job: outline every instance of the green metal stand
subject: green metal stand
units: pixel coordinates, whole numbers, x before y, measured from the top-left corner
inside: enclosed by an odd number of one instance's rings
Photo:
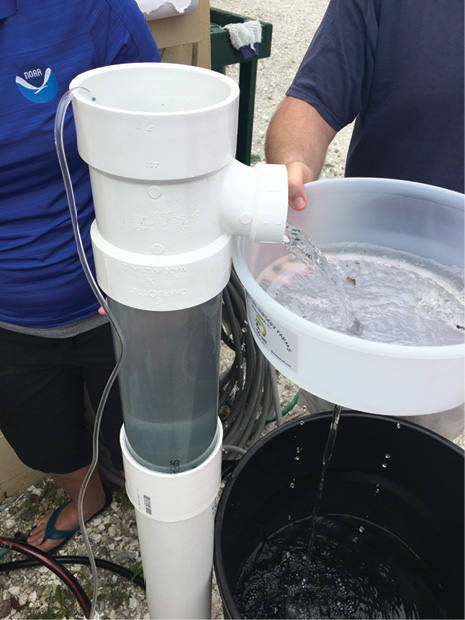
[[[213,70],[223,72],[226,65],[240,63],[239,78],[240,97],[239,103],[238,134],[236,156],[238,161],[250,165],[251,157],[253,122],[258,59],[269,57],[271,53],[272,24],[260,21],[262,28],[262,39],[258,49],[258,55],[248,59],[244,58],[241,52],[235,49],[230,42],[229,33],[222,27],[228,24],[235,23],[242,23],[250,19],[243,16],[218,9],[210,8],[211,66]]]

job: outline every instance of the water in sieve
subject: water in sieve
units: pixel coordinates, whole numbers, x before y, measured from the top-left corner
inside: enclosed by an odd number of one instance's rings
[[[274,299],[300,317],[327,328],[377,342],[416,346],[439,346],[463,343],[465,334],[464,275],[463,269],[445,266],[429,259],[424,259],[406,252],[359,243],[341,243],[324,246],[323,267],[320,267],[321,257],[307,257],[304,264],[299,257],[291,255],[279,258],[262,273],[258,283]],[[332,270],[329,280],[338,279],[338,287],[328,286],[328,267]],[[300,245],[288,237],[287,248]],[[362,326],[354,332],[354,319]],[[335,292],[340,287],[344,293]]]

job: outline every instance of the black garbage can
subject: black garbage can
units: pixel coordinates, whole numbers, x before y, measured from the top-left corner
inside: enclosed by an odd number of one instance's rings
[[[319,512],[321,517],[349,519],[356,527],[376,537],[378,531],[391,540],[400,544],[424,570],[425,575],[417,576],[415,566],[406,555],[407,573],[398,581],[408,581],[435,601],[413,601],[412,610],[390,617],[464,618],[464,453],[458,446],[428,430],[398,418],[355,412],[343,412],[333,453],[327,472]],[[226,484],[218,507],[215,529],[215,570],[226,618],[252,618],[238,604],[237,584],[243,578],[244,568],[253,552],[275,533],[312,516],[321,474],[322,457],[328,435],[331,413],[324,413],[304,417],[285,424],[262,439],[244,456]],[[384,561],[375,559],[368,569],[377,583],[373,590],[375,599],[386,580]],[[353,614],[344,617],[383,617],[380,605],[374,605],[375,615],[364,615],[363,608],[353,605]],[[316,616],[314,610],[300,609],[295,617],[339,617],[329,610]],[[273,592],[281,587],[275,575],[270,581]],[[266,617],[285,617],[277,607],[276,616],[268,608]],[[348,543],[356,545],[356,535]],[[415,583],[425,578],[425,583]],[[375,544],[373,555],[378,552]]]

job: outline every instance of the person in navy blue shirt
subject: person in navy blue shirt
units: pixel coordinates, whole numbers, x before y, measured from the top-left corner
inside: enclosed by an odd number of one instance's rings
[[[266,139],[266,158],[269,163],[287,164],[290,206],[299,211],[307,206],[304,185],[319,178],[328,147],[339,130],[355,121],[344,173],[349,177],[370,177],[400,179],[433,185],[464,193],[464,0],[330,0],[327,10],[285,98],[271,120]],[[454,439],[464,428],[464,412],[462,406],[436,415],[415,416],[409,419]],[[308,412],[332,410],[333,404],[301,390],[300,403],[305,405]]]
[[[464,192],[464,0],[331,0],[326,12],[287,94],[271,120],[266,139],[266,158],[269,163],[285,163],[288,169],[290,205],[299,211],[306,203],[303,184],[318,179],[328,146],[338,131],[356,119],[346,164],[345,176],[392,178],[419,182]]]
[[[85,419],[84,391],[86,390],[95,410],[115,362],[110,327],[106,317],[98,313],[99,305],[87,282],[77,254],[65,190],[54,143],[54,123],[58,102],[75,76],[90,69],[113,64],[136,62],[159,62],[160,55],[143,15],[135,0],[3,0],[0,4],[0,87],[2,95],[0,99],[0,428],[20,459],[31,468],[50,474],[69,495],[71,501],[39,521],[27,541],[45,551],[51,551],[72,535],[78,526],[77,497],[91,460],[91,443]],[[72,113],[68,111],[64,130],[65,148],[74,186],[81,234],[89,264],[93,270],[90,229],[94,214],[88,168],[78,155]],[[115,466],[121,470],[122,464],[118,435],[123,419],[116,385],[110,395],[102,422],[102,434]],[[95,473],[89,484],[84,503],[84,518],[88,519],[106,507],[112,499],[104,490],[99,475]]]

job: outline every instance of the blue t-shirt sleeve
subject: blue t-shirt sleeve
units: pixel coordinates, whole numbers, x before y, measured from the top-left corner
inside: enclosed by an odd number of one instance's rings
[[[95,0],[94,3],[86,3],[89,9],[93,4],[91,13],[88,20],[90,33],[94,44],[97,59],[100,66],[133,62],[160,62],[160,56],[157,46],[151,34],[144,17],[135,0]]]
[[[375,57],[378,27],[373,0],[331,0],[324,17],[311,43],[287,94],[291,96],[305,101],[317,109],[321,116],[337,131],[353,121],[356,116],[366,107],[369,100]]]

